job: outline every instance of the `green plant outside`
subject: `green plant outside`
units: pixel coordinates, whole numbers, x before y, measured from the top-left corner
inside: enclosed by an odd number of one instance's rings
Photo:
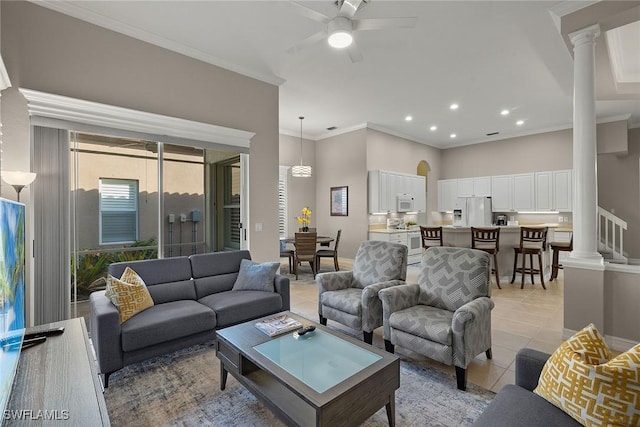
[[[157,247],[155,237],[150,239],[137,241],[126,248],[119,252],[97,252],[84,255],[77,257],[77,266],[74,257],[71,261],[71,277],[72,283],[77,282],[77,299],[80,300],[88,299],[89,295],[94,291],[103,289],[106,282],[107,270],[109,265],[116,262],[126,262],[147,259],[153,259],[157,258],[157,249],[148,247]],[[131,248],[144,248],[135,250]]]

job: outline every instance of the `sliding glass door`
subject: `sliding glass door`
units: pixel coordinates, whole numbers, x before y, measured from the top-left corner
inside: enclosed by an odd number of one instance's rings
[[[71,317],[88,316],[88,300],[91,293],[105,288],[107,269],[110,263],[145,259],[184,256],[200,253],[241,248],[244,231],[241,226],[240,207],[242,180],[239,153],[218,152],[197,148],[150,141],[74,132],[70,132],[71,252]]]

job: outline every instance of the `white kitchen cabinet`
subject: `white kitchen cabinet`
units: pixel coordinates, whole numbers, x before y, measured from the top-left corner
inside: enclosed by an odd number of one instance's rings
[[[500,176],[491,176],[491,183],[492,212],[507,212],[513,210],[512,200],[513,184],[512,176],[508,175],[504,175]]]
[[[554,210],[562,212],[572,212],[572,170],[558,170],[553,172],[553,202]]]
[[[545,211],[554,211],[553,192],[553,172],[549,171],[543,172],[535,172],[535,210],[540,212]]]
[[[454,179],[448,180],[438,180],[438,211],[443,212],[450,212],[455,208],[458,195],[458,180]]]
[[[368,172],[368,209],[369,213],[383,213],[390,212],[388,189],[389,174],[384,171],[378,170],[373,170]]]
[[[513,194],[512,205],[514,211],[535,211],[534,181],[534,173],[528,173],[524,174],[513,175]]]
[[[505,175],[491,177],[491,182],[492,212],[498,212],[523,211],[533,211],[535,208],[534,183],[534,173],[527,174]]]
[[[457,190],[457,197],[472,197],[491,196],[491,177],[475,177],[473,178],[468,178],[458,179]]]
[[[369,240],[384,241],[398,243],[402,244],[406,246],[407,244],[407,230],[399,230],[396,232],[378,232],[370,231],[368,236]]]
[[[371,170],[368,174],[368,209],[369,213],[379,213],[396,212],[397,208],[397,194],[402,193],[413,194],[415,201],[416,211],[425,211],[426,207],[425,177],[421,176],[378,170]]]

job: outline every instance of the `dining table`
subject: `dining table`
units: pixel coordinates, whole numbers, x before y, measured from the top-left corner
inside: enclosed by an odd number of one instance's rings
[[[316,242],[322,246],[329,246],[331,242],[332,242],[336,239],[334,237],[322,236],[317,236]],[[283,239],[285,243],[292,243],[292,245],[295,241],[295,237],[288,237],[284,239]]]

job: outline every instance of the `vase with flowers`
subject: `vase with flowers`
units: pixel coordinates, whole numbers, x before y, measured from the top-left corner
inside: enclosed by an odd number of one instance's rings
[[[309,226],[311,222],[311,216],[312,212],[308,207],[304,207],[301,211],[302,215],[297,217],[296,218],[298,222],[302,227],[302,231],[304,232],[308,232],[309,230]]]

